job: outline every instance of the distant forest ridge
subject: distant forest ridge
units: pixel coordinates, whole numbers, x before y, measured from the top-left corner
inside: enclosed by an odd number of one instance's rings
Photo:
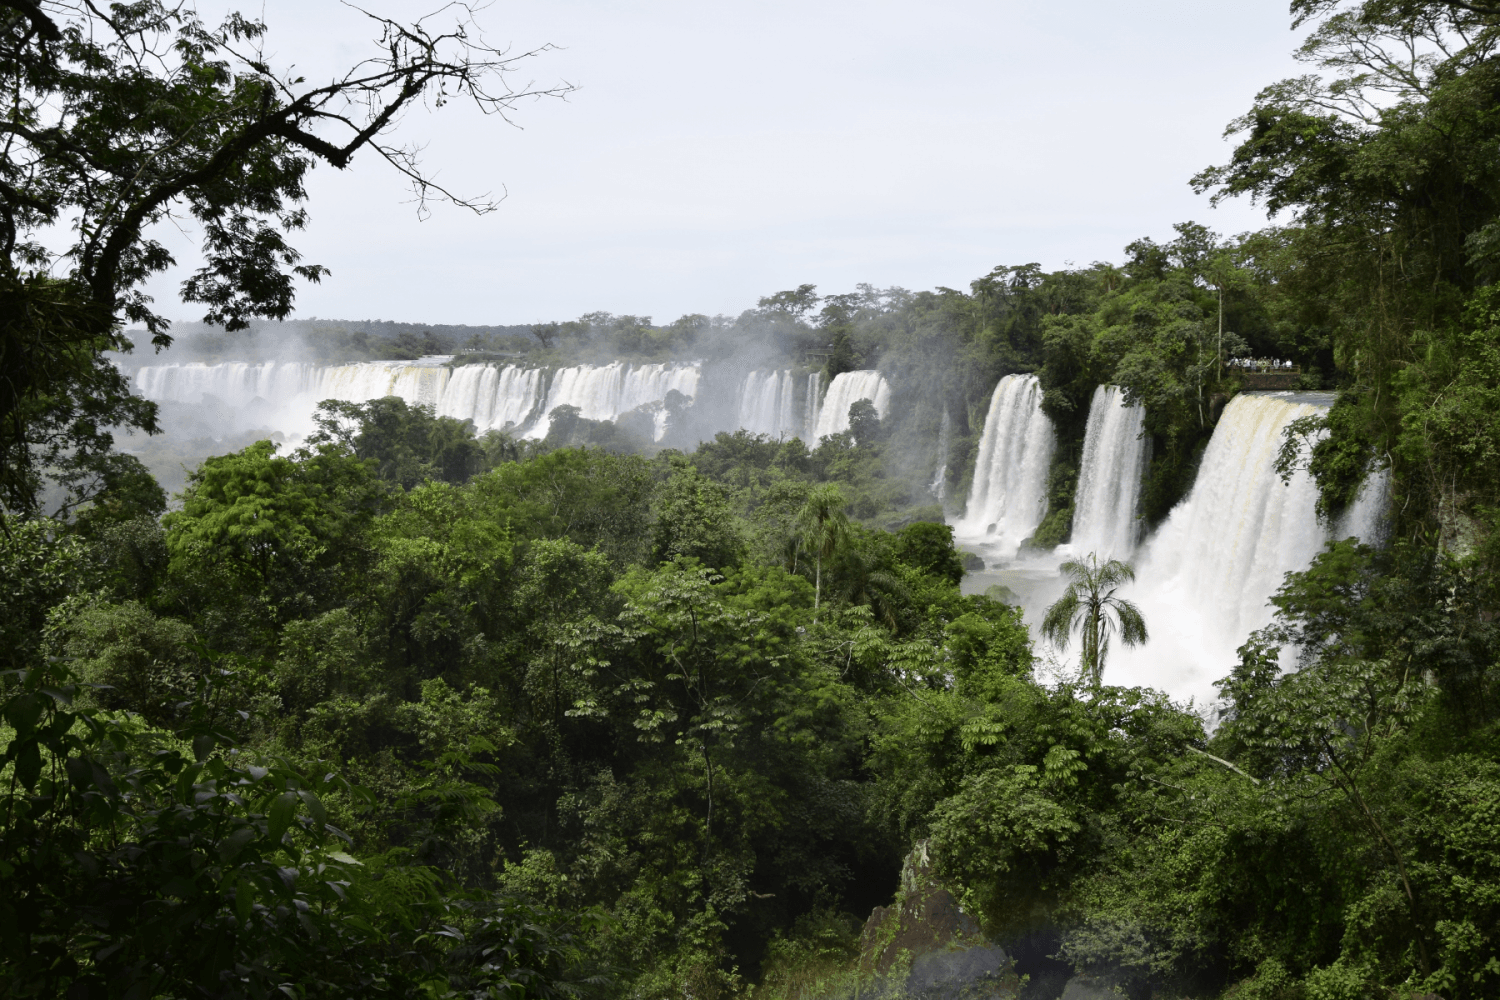
[[[969,304],[970,296],[949,290],[914,295],[904,289],[859,285],[855,293],[821,296],[810,283],[765,297],[737,316],[688,314],[660,326],[647,316],[591,312],[569,321],[510,325],[449,325],[372,320],[305,319],[282,322],[252,321],[249,329],[231,333],[201,322],[173,324],[171,360],[203,362],[289,360],[343,363],[371,360],[414,359],[425,355],[465,353],[517,357],[542,365],[615,361],[654,362],[753,356],[760,361],[806,360],[811,352],[820,365],[830,354],[840,354],[839,371],[875,361],[881,332],[894,317],[954,295]],[[149,363],[150,354],[138,351],[124,362],[127,367]],[[1036,265],[1000,271],[1024,271],[1030,279],[1042,277]],[[141,329],[127,332],[138,345],[149,340]],[[874,339],[862,352],[850,339]]]
[[[455,354],[466,350],[492,352],[525,352],[540,346],[533,334],[534,324],[498,325],[453,325],[375,320],[324,319],[315,317],[282,322],[254,321],[249,330],[227,333],[222,328],[199,322],[177,323],[173,325],[174,344],[170,353],[175,360],[227,361],[234,360],[304,360],[325,362],[412,359],[431,354]],[[138,346],[150,341],[144,330],[127,331]],[[135,360],[148,364],[149,353],[137,350]]]

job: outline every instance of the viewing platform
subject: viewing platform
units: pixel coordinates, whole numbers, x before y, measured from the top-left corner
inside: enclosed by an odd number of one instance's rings
[[[1259,370],[1255,369],[1244,369],[1232,370],[1231,374],[1238,374],[1243,382],[1243,391],[1266,390],[1289,390],[1298,388],[1302,373],[1299,366],[1288,368],[1280,368]]]

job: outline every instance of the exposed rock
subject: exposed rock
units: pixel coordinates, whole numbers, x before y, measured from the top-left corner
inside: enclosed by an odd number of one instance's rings
[[[1068,981],[1061,996],[1060,1000],[1120,1000],[1121,995],[1113,990],[1076,976]]]
[[[893,905],[874,909],[861,934],[859,979],[873,983],[877,994],[897,992],[938,1000],[1014,1000],[1020,987],[1011,960],[1004,950],[985,939],[973,918],[963,912],[955,898],[933,880],[926,840],[917,843],[903,866],[900,887]]]

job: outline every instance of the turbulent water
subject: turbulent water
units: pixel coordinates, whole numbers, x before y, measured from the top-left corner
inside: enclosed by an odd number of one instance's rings
[[[861,370],[842,373],[836,376],[830,384],[816,419],[812,443],[825,436],[842,433],[849,428],[849,408],[860,399],[869,399],[882,417],[888,413],[890,402],[890,388],[886,380],[877,370]]]
[[[1069,554],[1082,556],[1093,552],[1101,559],[1128,559],[1134,551],[1139,536],[1137,506],[1144,472],[1149,459],[1149,441],[1143,433],[1144,407],[1126,405],[1123,390],[1110,384],[1096,387],[1088,417],[1075,500]]]
[[[1356,537],[1375,544],[1383,540],[1389,503],[1389,478],[1383,471],[1372,475],[1348,511],[1331,529],[1316,519],[1316,484],[1304,470],[1284,482],[1275,467],[1286,425],[1299,417],[1320,413],[1331,401],[1328,397],[1289,393],[1240,394],[1227,405],[1206,449],[1192,489],[1150,539],[1137,543],[1137,505],[1148,454],[1140,409],[1125,406],[1118,389],[1102,385],[1094,395],[1086,431],[1071,543],[1053,552],[1016,556],[1016,546],[1033,532],[1045,512],[1045,486],[1052,450],[1052,427],[1040,410],[1040,388],[1032,376],[1007,376],[994,391],[979,448],[967,513],[953,525],[959,541],[984,556],[991,568],[965,585],[978,591],[995,582],[1016,590],[1033,629],[1065,586],[1056,569],[1064,558],[1087,554],[1132,560],[1138,580],[1120,593],[1140,606],[1152,638],[1140,649],[1110,648],[1106,683],[1153,687],[1207,706],[1217,698],[1213,683],[1231,670],[1248,635],[1273,620],[1269,601],[1287,573],[1304,569],[1330,538]],[[1076,662],[1075,648],[1060,657],[1065,662]]]
[[[1135,650],[1111,649],[1106,683],[1151,686],[1207,703],[1216,696],[1211,683],[1227,674],[1236,662],[1236,650],[1254,630],[1271,623],[1272,609],[1267,602],[1289,572],[1304,569],[1331,535],[1316,517],[1317,488],[1309,473],[1300,470],[1285,483],[1274,468],[1286,425],[1296,418],[1321,412],[1324,401],[1301,399],[1289,394],[1240,394],[1227,405],[1207,448],[1192,490],[1145,545],[1136,566],[1138,582],[1124,592],[1140,606],[1152,636],[1148,645]],[[1337,530],[1338,536],[1377,540],[1384,520],[1385,477],[1376,475]]]
[[[135,372],[137,391],[156,402],[211,405],[231,429],[271,429],[296,440],[311,431],[315,406],[325,398],[359,402],[395,395],[410,403],[432,405],[438,415],[473,421],[476,431],[503,430],[520,437],[541,438],[550,430],[550,413],[560,405],[576,406],[583,418],[612,421],[641,408],[650,416],[656,440],[664,438],[670,415],[664,403],[672,391],[690,399],[697,396],[704,371],[699,363],[578,365],[551,370],[519,365],[475,364],[448,367],[449,356],[436,356],[415,361],[366,362],[337,366],[292,362],[148,365]],[[740,378],[733,408],[705,431],[743,429],[777,438],[799,437],[813,446],[821,436],[847,430],[849,405],[860,399],[870,399],[882,415],[889,411],[890,387],[878,371],[860,371],[838,375],[822,400],[820,374],[791,370],[756,370]]]
[[[1041,412],[1042,389],[1035,375],[1010,375],[1002,378],[993,393],[978,450],[973,481],[964,517],[955,526],[956,533],[970,545],[981,548],[985,554],[1002,560],[1014,557],[1021,543],[1033,533],[1046,513],[1046,485],[1056,438],[1050,420]]]

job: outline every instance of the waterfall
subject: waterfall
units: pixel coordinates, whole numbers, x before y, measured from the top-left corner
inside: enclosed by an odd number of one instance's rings
[[[883,417],[889,407],[890,387],[879,371],[864,370],[840,373],[831,382],[818,414],[811,443],[819,441],[825,436],[841,433],[849,428],[849,409],[855,402],[868,398]]]
[[[1144,471],[1149,460],[1149,440],[1143,435],[1144,407],[1126,405],[1123,390],[1116,386],[1099,385],[1094,392],[1087,422],[1068,553],[1084,556],[1093,552],[1102,560],[1110,558],[1129,559],[1135,548],[1138,536],[1137,507]]]
[[[1383,545],[1388,539],[1391,483],[1390,470],[1386,468],[1371,471],[1357,493],[1354,500],[1340,519],[1335,534],[1336,538],[1356,537],[1366,544]]]
[[[550,426],[550,413],[558,406],[569,405],[578,407],[582,418],[594,420],[612,420],[640,406],[663,401],[670,391],[675,390],[690,398],[696,394],[700,371],[697,365],[648,364],[632,365],[622,361],[600,366],[584,365],[560,369],[554,373],[540,417],[524,432],[525,437],[538,439],[546,436]],[[665,431],[665,421],[655,421],[655,437],[659,439]]]
[[[142,367],[136,375],[136,389],[140,394],[154,401],[199,402],[205,394],[232,406],[244,406],[259,398],[268,400],[315,393],[321,380],[322,369],[314,365],[292,362],[267,362],[263,363],[229,363],[217,365],[191,364],[172,364]]]
[[[550,409],[559,405],[576,405],[588,419],[613,420],[637,407],[661,402],[672,389],[691,397],[696,392],[700,366],[670,364],[578,366],[556,370],[549,383],[544,369],[483,364],[447,367],[448,356],[415,361],[384,361],[328,366],[291,362],[201,364],[195,363],[143,366],[135,375],[136,390],[149,400],[200,405],[206,395],[236,410],[250,409],[240,419],[249,429],[269,424],[296,437],[312,430],[311,416],[319,402],[328,398],[358,403],[395,395],[410,403],[432,406],[437,415],[472,421],[479,432],[496,428],[539,438],[546,434]],[[666,431],[664,410],[654,419],[657,439]]]
[[[800,438],[810,447],[815,447],[819,440],[816,434],[822,385],[820,372],[813,372],[807,377],[806,392],[804,403],[804,422]]]
[[[1236,662],[1236,649],[1257,629],[1271,623],[1273,610],[1268,603],[1288,572],[1305,569],[1330,535],[1316,517],[1317,488],[1305,469],[1284,483],[1274,468],[1286,425],[1296,418],[1320,413],[1325,405],[1289,394],[1239,394],[1227,405],[1206,450],[1192,490],[1144,547],[1137,568],[1137,582],[1124,595],[1139,604],[1152,637],[1148,645],[1132,650],[1112,648],[1107,666],[1107,683],[1150,686],[1208,703],[1216,696],[1211,682],[1227,674]],[[1374,541],[1383,517],[1384,476],[1377,473],[1340,528],[1358,537]]]
[[[755,434],[763,434],[775,438],[804,437],[807,424],[808,393],[806,388],[799,388],[797,375],[791,370],[769,371],[757,370],[748,373],[740,386],[737,411],[737,427]],[[817,376],[813,375],[810,382],[815,393]]]
[[[1009,375],[1002,378],[994,390],[981,437],[972,484],[965,515],[956,526],[957,533],[972,541],[983,541],[996,547],[1003,558],[1013,558],[1022,542],[1033,533],[1046,513],[1046,486],[1055,440],[1051,422],[1040,409],[1042,390],[1035,375]]]
[[[946,403],[943,409],[939,432],[935,474],[929,489],[941,505],[946,501],[947,489],[948,456],[950,445],[951,421]]]

